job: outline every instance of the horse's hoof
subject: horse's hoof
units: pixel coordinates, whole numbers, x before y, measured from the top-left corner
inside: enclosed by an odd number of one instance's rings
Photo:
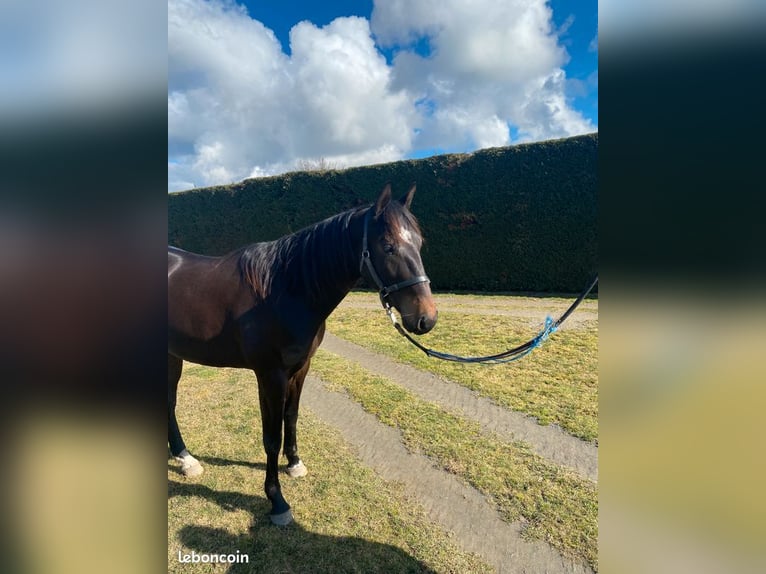
[[[204,470],[203,466],[196,460],[190,463],[184,463],[181,469],[183,473],[186,478],[194,478],[199,476],[203,474]]]
[[[301,477],[306,476],[307,472],[307,468],[305,466],[302,461],[299,460],[296,464],[287,467],[286,471],[289,476],[293,478],[297,478]]]
[[[204,469],[197,459],[192,456],[187,450],[183,450],[179,455],[174,458],[181,463],[181,470],[185,477],[192,478],[199,476],[203,473]]]
[[[285,526],[289,524],[293,521],[293,516],[291,510],[288,510],[280,514],[270,514],[270,519],[273,524],[279,526]]]

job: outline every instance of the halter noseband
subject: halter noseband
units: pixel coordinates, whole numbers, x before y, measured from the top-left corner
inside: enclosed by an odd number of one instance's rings
[[[375,269],[371,260],[367,237],[369,222],[371,219],[373,208],[370,208],[365,215],[362,243],[362,251],[360,265],[360,274],[366,266],[366,268],[369,274],[379,291],[380,300],[382,305],[389,311],[391,305],[384,299],[392,293],[413,285],[426,282],[430,283],[429,278],[425,275],[420,275],[400,282],[385,286]]]

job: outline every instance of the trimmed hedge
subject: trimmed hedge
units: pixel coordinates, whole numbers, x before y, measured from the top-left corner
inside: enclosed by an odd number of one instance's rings
[[[387,181],[391,182],[396,196],[403,194],[414,180],[418,189],[412,206],[427,239],[421,253],[434,290],[580,292],[597,269],[597,165],[598,133],[564,139],[483,150],[470,154],[451,154],[343,170],[320,172],[296,172],[273,177],[252,179],[236,184],[168,194],[168,243],[201,254],[221,254],[250,242],[270,240],[295,231],[344,210],[372,202]]]

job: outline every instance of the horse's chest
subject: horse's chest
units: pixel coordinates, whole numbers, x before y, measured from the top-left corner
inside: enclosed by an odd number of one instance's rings
[[[311,350],[311,342],[305,343],[301,342],[281,347],[280,354],[283,365],[288,369],[298,368],[304,364],[309,357]]]
[[[255,323],[244,327],[242,333],[244,352],[255,368],[268,362],[273,366],[273,360],[279,362],[279,366],[287,370],[294,370],[301,367],[311,355],[315,349],[314,344],[318,329],[308,325],[301,328],[280,322],[271,325],[271,328],[263,328],[267,325]]]
[[[318,329],[312,325],[301,329],[287,329],[284,334],[284,337],[278,351],[283,365],[286,369],[291,370],[301,368],[311,356],[315,350],[315,343]]]

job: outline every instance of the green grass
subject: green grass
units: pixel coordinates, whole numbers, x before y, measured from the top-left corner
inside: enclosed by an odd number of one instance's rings
[[[525,536],[546,541],[565,555],[578,558],[597,569],[597,493],[594,484],[533,454],[523,443],[509,443],[481,431],[479,425],[452,414],[432,403],[422,400],[386,379],[372,374],[353,363],[320,349],[313,363],[313,372],[329,383],[332,388],[344,390],[366,410],[374,414],[384,423],[400,430],[409,449],[430,456],[443,468],[463,479],[493,500],[504,518],[510,522],[522,521]]]
[[[543,425],[555,423],[571,434],[588,441],[596,441],[598,434],[598,324],[596,320],[586,321],[576,327],[554,333],[544,345],[519,361],[502,365],[476,365],[452,363],[428,357],[398,334],[382,310],[360,309],[342,305],[330,317],[327,324],[331,333],[398,361],[435,374],[471,389],[505,407],[533,416]],[[460,355],[476,356],[496,353],[528,340],[538,332],[532,323],[543,321],[547,312],[556,309],[556,318],[572,301],[567,299],[516,297],[487,297],[450,295],[449,310],[441,310],[437,325],[432,332],[419,338],[419,342],[434,349]],[[476,309],[496,307],[501,301],[504,309],[521,310],[538,319],[522,317],[459,312],[462,306]],[[375,303],[378,297],[374,294],[354,293],[347,298],[350,303]],[[597,310],[597,301],[583,302],[583,308]]]
[[[292,506],[296,522],[285,528],[272,527],[267,516],[270,506],[263,493],[265,455],[262,448],[257,392],[253,374],[247,370],[219,369],[187,365],[180,386],[177,414],[189,448],[205,465],[205,474],[189,482],[178,474],[176,462],[169,462],[168,521],[168,572],[173,573],[189,572],[266,573],[299,572],[492,572],[491,568],[476,556],[461,551],[444,531],[427,519],[423,509],[394,484],[387,483],[358,461],[337,432],[303,408],[299,420],[299,445],[310,474],[296,481],[280,476],[285,496]],[[182,564],[176,559],[179,552],[249,554],[250,564],[218,565]]]

